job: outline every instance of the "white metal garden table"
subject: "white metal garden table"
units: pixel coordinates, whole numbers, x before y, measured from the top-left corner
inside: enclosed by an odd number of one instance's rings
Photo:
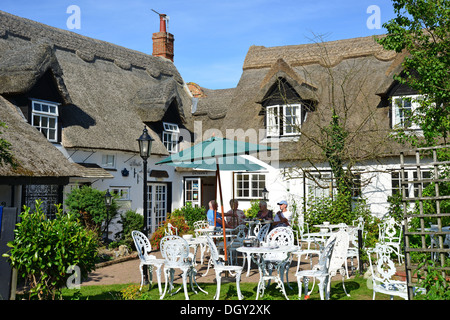
[[[250,254],[251,258],[255,264],[257,264],[260,275],[260,279],[258,283],[256,300],[258,300],[260,294],[263,295],[265,288],[265,281],[273,280],[277,283],[280,290],[288,301],[289,299],[286,293],[284,286],[283,280],[284,268],[285,263],[289,260],[291,252],[298,250],[298,246],[271,246],[249,247],[242,246],[236,249],[238,251],[242,253]],[[277,270],[276,274],[269,274],[267,269],[268,267],[266,262],[264,259],[264,255],[273,253],[286,253],[286,258],[280,262],[276,263],[271,262],[272,266]]]

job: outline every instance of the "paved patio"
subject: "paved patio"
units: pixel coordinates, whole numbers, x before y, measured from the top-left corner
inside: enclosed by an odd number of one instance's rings
[[[139,258],[133,258],[130,260],[121,262],[98,268],[89,275],[88,279],[82,282],[81,286],[94,285],[106,285],[115,284],[140,283]],[[196,260],[198,264],[196,268],[198,272],[196,279],[198,283],[206,283],[215,281],[215,275],[214,271],[211,267],[209,271],[204,277],[207,270],[207,258],[209,258],[208,253],[206,256],[203,264],[199,264],[200,256],[198,252]],[[259,280],[259,273],[256,265],[253,263],[248,278],[246,274],[247,270],[247,265],[245,265],[241,278],[241,282],[252,282],[257,283]],[[294,257],[289,270],[289,281],[293,282],[297,281],[295,276],[297,265],[297,257]],[[300,269],[310,269],[310,260],[302,256],[300,264]],[[235,278],[233,277],[227,278],[225,272],[222,275],[222,282],[230,281],[234,282]],[[180,273],[175,272],[175,282],[180,283],[181,279]],[[161,255],[160,251],[153,251],[152,254],[161,259]],[[317,263],[318,259],[318,256],[313,256],[313,264]],[[332,280],[340,280],[341,278],[339,274]],[[239,257],[238,261],[238,265],[242,265],[242,261]],[[156,277],[154,273],[154,283],[156,284]],[[356,260],[354,262],[356,265]]]

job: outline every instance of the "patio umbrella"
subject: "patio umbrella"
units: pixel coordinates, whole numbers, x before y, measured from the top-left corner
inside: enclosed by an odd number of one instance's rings
[[[166,164],[179,167],[203,169],[206,170],[215,170],[217,179],[216,182],[218,186],[221,204],[221,209],[222,221],[224,221],[224,216],[223,201],[220,177],[220,170],[236,170],[255,171],[265,168],[241,156],[262,151],[269,151],[274,149],[263,145],[215,137],[209,139],[205,140],[166,158],[155,164]],[[225,227],[223,225],[225,260],[227,260],[226,238]]]

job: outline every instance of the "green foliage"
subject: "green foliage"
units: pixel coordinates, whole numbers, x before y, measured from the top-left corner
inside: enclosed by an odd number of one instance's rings
[[[150,239],[151,244],[153,249],[159,250],[160,241],[165,235],[165,231],[168,227],[169,222],[173,227],[177,228],[178,235],[181,236],[189,231],[190,227],[186,222],[184,217],[179,215],[173,217],[170,214],[167,220],[162,222],[158,228],[152,235]],[[172,230],[175,235],[174,230]]]
[[[388,196],[387,200],[389,204],[388,212],[387,213],[389,216],[394,218],[396,222],[401,223],[403,219],[404,211],[403,213],[403,208],[402,195],[397,193],[398,194],[393,194],[392,196]]]
[[[357,199],[359,200],[344,198],[350,196],[346,195],[342,195],[333,199],[329,197],[315,198],[311,197],[304,217],[306,223],[308,223],[310,232],[317,232],[318,228],[310,227],[316,224],[321,224],[325,221],[335,224],[344,223],[348,225],[352,225],[354,220],[363,217],[365,222],[364,225],[364,248],[374,247],[378,239],[379,228],[378,227],[380,220],[372,215],[366,203],[366,199]],[[352,200],[352,205],[350,210],[348,207],[348,201]],[[367,260],[364,252],[361,261]]]
[[[171,213],[171,217],[184,217],[190,228],[193,228],[193,223],[197,221],[206,220],[206,209],[203,207],[198,207],[192,206],[192,202],[187,202],[185,206],[181,208],[177,209],[176,209]]]
[[[251,207],[243,212],[247,218],[255,218],[259,210],[260,210],[259,205],[260,201],[258,200],[251,200]]]
[[[68,212],[75,214],[79,214],[86,228],[94,230],[101,234],[102,232],[101,228],[104,221],[104,228],[106,231],[106,226],[117,214],[117,202],[113,199],[108,213],[105,202],[105,195],[106,191],[101,191],[89,186],[83,186],[80,188],[75,188],[68,194],[65,202]]]
[[[134,230],[142,231],[144,224],[144,219],[142,215],[137,213],[133,210],[129,210],[122,214],[121,214],[119,222],[122,226],[122,231],[117,234],[120,240],[120,244],[124,244],[131,248],[135,250],[134,242],[130,233]]]
[[[403,141],[408,141],[417,146],[435,146],[440,139],[444,138],[444,144],[448,143],[447,139],[450,132],[450,79],[448,71],[450,67],[450,3],[446,0],[393,0],[394,11],[397,16],[383,25],[387,30],[387,36],[377,40],[385,49],[399,52],[406,50],[409,54],[402,63],[404,71],[394,77],[401,83],[405,83],[420,94],[424,95],[428,98],[421,102],[421,107],[411,116],[411,120],[420,126],[423,132],[424,141],[411,134],[405,134],[404,130],[400,130],[398,138]]]
[[[71,214],[63,214],[59,204],[57,208],[56,218],[49,221],[41,208],[41,200],[36,200],[36,208],[33,212],[30,207],[25,207],[20,216],[21,222],[16,225],[14,241],[7,243],[11,249],[9,253],[2,256],[8,257],[12,268],[16,268],[20,277],[25,278],[29,283],[29,299],[54,299],[60,296],[60,290],[66,285],[68,278],[73,275],[67,270],[71,266],[77,266],[82,274],[77,277],[84,277],[95,268],[95,264],[97,253],[97,237],[95,233],[84,228],[75,215]]]
[[[420,281],[420,286],[426,290],[426,294],[419,294],[416,298],[419,300],[450,300],[450,285],[443,276],[441,272],[436,269],[436,263],[430,259],[429,261],[425,261],[418,265],[417,274]],[[421,271],[424,266],[426,268],[426,272]],[[447,262],[447,266],[449,265]]]
[[[311,199],[308,204],[305,216],[305,220],[309,225],[320,224],[324,221],[328,221],[332,224],[344,223],[351,225],[354,220],[361,216],[366,220],[370,217],[370,212],[364,199],[355,200],[348,194],[338,194],[335,198],[325,197],[319,198],[308,197]],[[350,207],[348,204],[349,202],[353,204]]]
[[[10,149],[11,149],[11,144],[7,140],[0,138],[0,166],[2,166],[6,164],[10,164],[14,169],[17,168],[17,163]],[[0,121],[0,127],[7,128],[6,124]],[[1,130],[0,134],[2,134]]]

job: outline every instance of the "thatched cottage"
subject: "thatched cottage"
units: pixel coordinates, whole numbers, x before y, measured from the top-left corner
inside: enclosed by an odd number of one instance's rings
[[[236,88],[211,90],[183,80],[173,62],[173,36],[165,32],[162,20],[160,32],[154,34],[153,40],[167,43],[167,47],[156,45],[152,56],[8,14],[0,11],[0,120],[9,125],[2,136],[10,141],[20,166],[16,171],[7,166],[0,168],[0,201],[6,206],[30,205],[36,198],[44,198],[48,204],[62,199],[65,192],[80,184],[87,183],[101,190],[108,189],[120,195],[123,210],[131,209],[142,213],[144,173],[148,176],[149,226],[151,231],[166,218],[166,213],[190,201],[204,206],[215,197],[215,176],[213,172],[184,169],[155,165],[161,159],[189,144],[193,137],[197,141],[216,135],[270,145],[278,149],[274,152],[251,159],[267,168],[259,172],[228,172],[222,174],[224,205],[228,211],[228,201],[233,195],[240,200],[240,208],[248,208],[252,199],[261,199],[264,186],[269,192],[269,204],[275,209],[278,201],[285,199],[301,208],[309,197],[332,193],[333,180],[320,148],[327,139],[322,129],[330,123],[333,108],[341,116],[349,133],[345,154],[355,173],[354,197],[368,196],[372,212],[380,216],[386,212],[387,196],[399,189],[399,145],[389,138],[393,125],[404,125],[405,111],[409,106],[400,97],[415,95],[410,90],[393,81],[393,75],[400,71],[403,55],[385,51],[370,37],[312,44],[277,47],[251,46],[244,61],[242,76]],[[143,165],[136,140],[142,133],[146,125],[154,141],[147,174],[143,172]]]
[[[43,198],[45,203],[62,201],[64,194],[77,185],[88,183],[101,190],[110,190],[121,195],[122,208],[142,211],[143,195],[143,168],[137,141],[146,126],[154,140],[148,167],[149,197],[152,215],[150,223],[153,229],[166,217],[166,213],[180,204],[180,195],[172,192],[176,180],[174,168],[153,167],[154,163],[178,148],[178,138],[183,135],[189,142],[191,129],[191,95],[172,61],[165,57],[149,55],[45,25],[0,11],[0,119],[8,125],[2,136],[12,143],[12,150],[20,164],[16,171],[7,166],[0,168],[0,202],[7,206],[33,205],[35,198]]]
[[[224,179],[228,197],[233,189],[243,207],[248,207],[251,200],[262,195],[262,190],[265,186],[269,192],[269,205],[278,210],[277,202],[283,199],[296,206],[300,214],[307,206],[308,200],[316,197],[332,195],[335,186],[329,164],[324,156],[325,147],[330,141],[330,131],[325,129],[330,125],[334,109],[347,133],[345,147],[342,154],[347,167],[351,166],[354,180],[352,192],[355,198],[366,197],[372,213],[380,217],[386,213],[388,207],[387,196],[399,191],[400,150],[405,151],[406,147],[398,144],[391,136],[393,127],[406,124],[406,115],[415,105],[406,98],[416,96],[411,89],[394,81],[393,76],[401,71],[401,63],[405,54],[385,51],[371,36],[337,41],[277,47],[251,46],[245,58],[242,75],[236,88],[220,90],[211,90],[190,84],[195,91],[198,102],[193,118],[196,123],[201,123],[203,132],[231,138],[246,139],[278,147],[278,154],[268,155],[264,161],[270,165],[265,172],[249,173],[236,173]],[[417,194],[418,185],[410,185],[409,196]],[[410,171],[405,174],[411,181],[417,172]],[[406,151],[406,162],[414,162],[413,158]],[[199,186],[204,178],[197,178]],[[430,173],[423,171],[424,177]]]

